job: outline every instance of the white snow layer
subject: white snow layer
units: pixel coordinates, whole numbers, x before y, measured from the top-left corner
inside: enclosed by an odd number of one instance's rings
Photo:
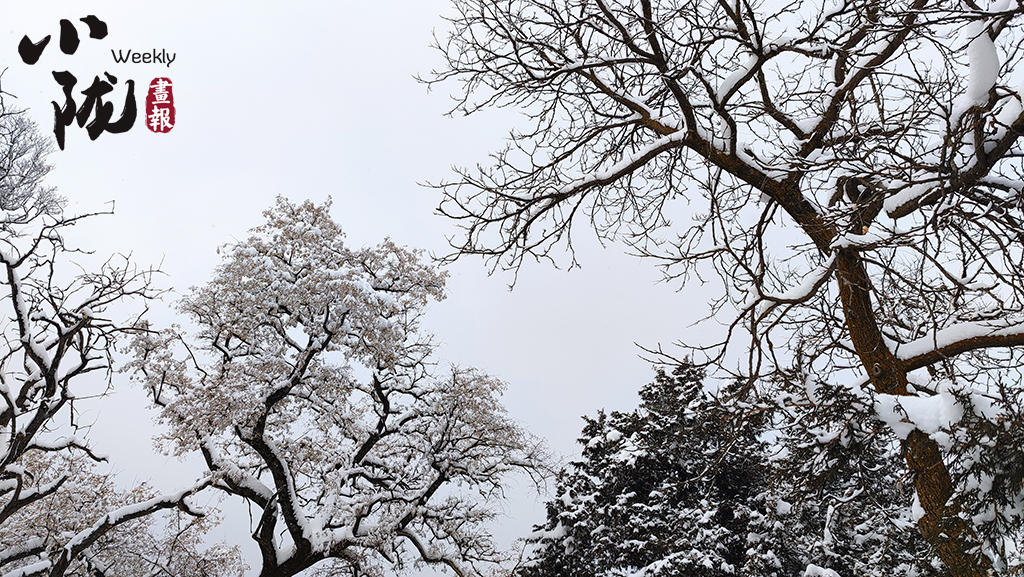
[[[747,62],[725,78],[715,93],[715,99],[720,103],[739,82],[757,66],[759,60],[758,56],[754,55],[748,58]]]
[[[916,339],[910,342],[898,345],[893,352],[901,360],[906,360],[962,342],[977,338],[1010,336],[1024,333],[1024,319],[1016,318],[988,321],[978,321],[959,323],[936,331],[931,335]]]
[[[954,124],[958,124],[965,113],[973,106],[987,104],[989,92],[997,81],[1000,64],[997,52],[994,44],[988,33],[988,23],[980,19],[966,27],[965,34],[970,39],[967,49],[969,70],[967,92],[955,101],[952,112],[952,119]]]
[[[806,568],[803,574],[803,577],[840,577],[840,575],[834,570],[817,566],[813,564],[809,564]]]
[[[987,31],[987,27],[982,23],[972,27],[973,38],[968,47],[969,74],[967,96],[972,103],[987,103],[990,89],[995,85],[1000,65],[995,46]]]
[[[834,254],[822,265],[816,267],[807,273],[799,284],[784,291],[778,294],[765,294],[765,299],[776,301],[790,302],[804,300],[814,292],[816,287],[825,277],[831,273],[831,268],[835,258]]]
[[[963,409],[956,401],[955,397],[947,391],[941,391],[939,394],[927,397],[915,396],[879,394],[875,402],[875,409],[880,419],[888,425],[900,439],[905,439],[913,429],[917,429],[932,435],[950,427],[963,417]]]

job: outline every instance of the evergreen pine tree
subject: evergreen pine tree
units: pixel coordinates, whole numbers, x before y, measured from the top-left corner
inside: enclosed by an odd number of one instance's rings
[[[890,431],[864,411],[855,411],[856,399],[840,390],[821,389],[818,402],[771,406],[743,402],[739,385],[726,385],[712,393],[700,369],[682,363],[670,375],[661,370],[640,392],[641,404],[637,411],[584,417],[582,460],[570,464],[558,477],[555,497],[547,505],[547,519],[528,539],[535,546],[518,577],[723,577],[731,574],[754,577],[834,577],[942,575],[931,563],[932,555],[913,525],[910,481],[894,466],[891,452],[899,448]],[[854,415],[841,431],[827,431],[824,424],[834,422],[836,410]],[[778,429],[776,422],[794,423],[794,410],[800,426]],[[791,413],[781,420],[779,410]]]

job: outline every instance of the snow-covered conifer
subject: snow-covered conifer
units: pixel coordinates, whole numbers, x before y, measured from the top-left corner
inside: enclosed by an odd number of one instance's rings
[[[869,577],[943,575],[931,565],[932,555],[909,517],[912,490],[890,454],[899,447],[891,433],[866,410],[848,422],[847,429],[829,437],[824,428],[835,421],[828,411],[850,411],[851,397],[839,391],[819,391],[818,403],[780,407],[736,400],[744,395],[740,383],[728,383],[711,392],[700,369],[683,363],[669,375],[662,371],[640,391],[642,402],[637,411],[585,417],[582,458],[560,473],[554,498],[547,503],[547,520],[529,537],[534,549],[519,571],[521,577],[590,576],[796,577],[806,575]],[[798,418],[779,416],[778,411],[804,411]]]

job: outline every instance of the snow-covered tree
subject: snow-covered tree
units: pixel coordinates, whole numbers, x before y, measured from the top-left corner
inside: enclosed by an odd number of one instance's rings
[[[0,479],[0,575],[24,577],[75,575],[107,575],[102,566],[118,567],[116,574],[137,577],[160,574],[154,567],[175,565],[168,555],[198,561],[203,554],[198,542],[211,520],[183,521],[182,531],[167,535],[154,525],[157,512],[179,510],[200,517],[188,498],[211,482],[206,480],[170,495],[156,495],[142,486],[127,492],[96,471],[96,463],[103,460],[90,446],[73,404],[80,395],[94,394],[109,382],[114,343],[132,330],[137,318],[121,324],[107,317],[113,310],[134,300],[145,302],[159,294],[151,286],[151,271],[138,269],[124,258],[116,257],[91,269],[71,261],[71,255],[89,259],[64,243],[65,231],[86,216],[69,217],[62,213],[62,199],[42,181],[51,168],[45,161],[51,145],[24,113],[5,109],[0,99],[0,295]],[[229,549],[214,548],[207,560],[224,570],[240,561]],[[129,557],[135,559],[134,570],[126,569]],[[112,554],[132,549],[132,555]]]
[[[145,483],[127,491],[121,487],[114,475],[99,473],[97,464],[86,455],[59,453],[29,453],[22,461],[25,475],[41,486],[61,483],[60,490],[47,494],[28,507],[23,507],[6,519],[0,537],[0,549],[8,555],[3,561],[3,575],[55,575],[53,560],[63,559],[63,549],[77,538],[88,538],[95,533],[97,537],[62,569],[63,575],[71,577],[242,577],[245,567],[238,548],[204,543],[203,538],[217,521],[216,514],[190,515],[180,510],[152,511],[150,506],[167,498],[159,496]],[[108,531],[96,532],[95,528],[113,520],[107,515],[118,512],[136,517],[129,522],[122,522]]]
[[[641,389],[641,406],[635,411],[587,418],[581,439],[584,460],[572,463],[559,477],[555,498],[548,503],[548,519],[530,538],[536,547],[518,573],[524,577],[611,576],[615,575],[719,577],[733,575],[765,577],[800,576],[813,566],[822,574],[849,577],[931,574],[926,545],[909,520],[892,515],[910,503],[911,491],[901,491],[900,476],[891,458],[892,434],[881,433],[882,442],[870,447],[831,443],[824,437],[806,438],[810,427],[776,430],[774,410],[742,410],[719,399],[729,386],[714,394],[705,386],[703,372],[691,365],[679,365],[670,376],[659,370],[654,382]],[[812,478],[799,468],[808,461],[803,451],[828,454],[827,473],[816,467]]]
[[[134,370],[162,410],[168,448],[176,452],[201,451],[217,488],[250,504],[253,536],[262,554],[261,577],[320,574],[381,576],[424,563],[441,565],[461,576],[475,575],[489,563],[502,560],[484,524],[495,515],[507,477],[514,473],[538,474],[543,464],[540,444],[508,417],[497,399],[505,384],[479,370],[441,365],[433,357],[435,344],[418,325],[429,301],[442,299],[446,274],[422,261],[420,253],[402,248],[387,240],[372,248],[352,249],[344,244],[342,231],[329,214],[330,203],[293,205],[281,197],[249,239],[225,248],[225,259],[210,282],[183,298],[179,307],[199,329],[190,337],[177,328],[143,334],[136,339]]]
[[[733,367],[742,357],[749,386],[737,393],[737,402],[775,402],[773,385],[791,370],[808,389],[839,386],[857,395],[853,410],[873,412],[898,434],[917,498],[917,526],[954,576],[980,576],[1014,564],[1005,554],[1021,549],[1020,532],[1005,529],[1024,526],[1024,490],[1020,474],[1002,464],[1022,462],[1021,444],[1003,445],[1020,414],[1024,357],[1024,162],[1019,140],[1024,131],[1023,5],[1017,0],[846,0],[770,2],[752,0],[456,0],[450,35],[440,46],[447,64],[432,80],[463,83],[456,110],[467,113],[493,106],[521,106],[531,125],[513,132],[509,148],[494,155],[491,164],[461,171],[444,189],[440,210],[465,228],[455,251],[489,257],[493,266],[516,268],[526,257],[556,257],[579,223],[603,237],[624,239],[639,253],[661,260],[670,279],[721,279],[721,295],[710,303],[713,316],[729,328],[724,341],[699,343],[687,356],[710,365]]]
[[[623,575],[627,574],[715,576],[730,574],[746,562],[747,536],[755,525],[763,525],[764,497],[767,485],[765,451],[754,426],[732,427],[738,423],[711,403],[709,393],[703,389],[703,373],[693,367],[679,367],[671,376],[659,371],[654,382],[641,389],[642,405],[632,413],[599,413],[598,418],[587,418],[579,443],[583,445],[583,460],[572,464],[560,474],[554,499],[548,503],[548,521],[530,537],[538,546],[521,574],[532,577],[564,575],[570,577]],[[775,554],[793,573],[796,565],[788,560],[788,552],[780,551]]]

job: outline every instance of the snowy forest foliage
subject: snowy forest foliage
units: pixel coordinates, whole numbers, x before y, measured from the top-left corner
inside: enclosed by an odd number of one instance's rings
[[[900,440],[900,450],[884,454],[901,467],[916,496],[893,519],[911,518],[951,574],[960,577],[1005,573],[1018,566],[1024,511],[1020,436],[1024,334],[1024,177],[1023,5],[1017,1],[878,0],[769,2],[752,0],[456,0],[449,34],[438,43],[446,64],[428,80],[442,86],[459,85],[455,111],[470,114],[492,107],[517,107],[527,116],[527,127],[512,131],[507,149],[437,185],[443,195],[439,210],[463,228],[450,258],[482,254],[493,268],[519,269],[525,259],[558,260],[580,229],[629,243],[635,253],[655,260],[686,293],[691,283],[714,286],[709,317],[726,328],[724,337],[676,351],[652,347],[661,360],[689,358],[706,368],[743,378],[727,402],[756,411],[780,409],[794,428],[814,425],[809,434],[835,440],[826,452],[807,451],[799,472],[819,477],[836,467],[829,451],[874,442],[873,423],[880,420]]]
[[[509,555],[496,549],[486,524],[498,513],[508,478],[519,473],[538,479],[547,473],[543,445],[507,416],[498,399],[506,384],[481,370],[444,364],[434,357],[434,337],[419,327],[427,303],[443,299],[446,274],[414,252],[386,240],[373,248],[351,249],[329,213],[330,203],[294,205],[281,198],[247,240],[224,248],[225,260],[207,284],[194,290],[178,304],[196,330],[193,336],[176,326],[156,331],[138,311],[121,323],[110,319],[162,295],[152,284],[153,273],[120,257],[67,272],[70,255],[84,255],[64,242],[65,229],[86,216],[66,216],[55,190],[43,186],[50,143],[22,113],[0,115],[0,265],[4,266],[5,315],[0,392],[0,575],[7,577],[186,577],[243,575],[248,570],[237,547],[207,543],[206,534],[226,513],[196,508],[196,494],[215,492],[249,505],[252,538],[260,549],[260,576],[325,575],[383,576],[431,563],[468,577],[498,566]],[[200,453],[209,469],[191,485],[163,495],[143,484],[127,489],[102,469],[105,459],[90,443],[74,402],[112,385],[116,345],[136,356],[120,367],[146,386],[168,431],[161,442],[169,454]]]
[[[506,384],[481,370],[444,364],[434,358],[435,340],[419,326],[427,304],[444,298],[445,272],[388,239],[373,248],[350,249],[325,205],[277,203],[248,240],[225,248],[225,261],[207,284],[192,291],[178,306],[197,330],[192,337],[177,326],[157,331],[144,319],[144,307],[162,294],[152,286],[154,270],[140,269],[123,257],[74,271],[68,256],[86,254],[65,244],[65,229],[87,216],[65,216],[62,198],[44,184],[50,143],[21,112],[0,112],[0,259],[5,275],[0,424],[0,575],[6,577],[186,577],[243,575],[247,570],[237,547],[209,544],[205,536],[223,515],[195,507],[194,496],[206,490],[249,504],[252,536],[261,553],[260,576],[328,575],[381,576],[427,564],[441,565],[461,576],[478,575],[507,558],[494,544],[486,524],[497,514],[507,480],[517,472],[538,478],[546,473],[543,445],[507,416],[498,399]],[[136,355],[120,368],[144,384],[168,429],[162,445],[171,454],[201,453],[209,470],[188,487],[161,496],[145,484],[126,489],[102,469],[105,459],[90,443],[74,402],[112,385],[116,345]],[[124,315],[134,302],[143,310],[119,322],[107,317]]]
[[[878,420],[863,422],[849,429],[863,432],[858,438],[833,439],[815,434],[811,424],[778,430],[777,425],[788,422],[771,410],[748,411],[726,402],[736,382],[712,393],[702,370],[680,364],[669,374],[659,370],[654,381],[640,389],[641,406],[631,413],[614,412],[587,419],[580,440],[584,459],[573,463],[559,475],[554,498],[547,503],[548,519],[529,537],[535,548],[517,574],[523,577],[576,577],[613,575],[719,577],[730,575],[773,577],[819,574],[830,577],[913,575],[944,575],[909,515],[914,490],[895,459],[899,440]],[[818,460],[826,465],[809,470],[807,463]]]
[[[452,256],[483,255],[492,267],[518,270],[526,258],[557,260],[581,226],[660,263],[670,281],[719,283],[708,317],[726,327],[724,338],[675,351],[653,348],[659,360],[693,359],[643,389],[641,409],[586,420],[583,458],[563,471],[528,560],[516,569],[525,577],[556,575],[946,575],[970,577],[1020,573],[1024,521],[1024,163],[1023,4],[1018,0],[807,0],[455,0],[448,37],[439,44],[446,62],[431,82],[461,82],[455,111],[469,113],[495,106],[520,107],[531,123],[489,161],[442,184],[441,212],[463,226]],[[511,558],[496,549],[488,528],[512,475],[544,475],[543,447],[499,405],[503,381],[477,369],[445,365],[420,322],[428,305],[444,297],[445,274],[418,253],[387,240],[371,248],[351,249],[325,206],[279,200],[248,239],[225,247],[223,265],[178,304],[187,327],[153,327],[144,319],[112,320],[113,312],[156,299],[151,273],[120,257],[75,270],[64,235],[82,216],[68,216],[57,193],[43,185],[49,144],[23,115],[0,109],[0,258],[4,319],[0,355],[0,576],[235,575],[244,571],[236,549],[202,543],[216,517],[193,506],[197,492],[215,492],[248,506],[261,577],[336,574],[376,577],[429,565],[464,576],[482,574]],[[207,469],[195,483],[170,494],[120,486],[100,469],[103,459],[86,438],[74,406],[87,376],[110,384],[116,345],[128,340],[133,357],[126,370],[147,389],[167,430],[162,446],[171,454],[200,453]]]
[[[427,302],[443,299],[446,275],[415,252],[386,240],[374,247],[353,249],[345,245],[341,228],[330,218],[329,205],[292,204],[281,197],[248,239],[224,248],[224,261],[208,284],[196,288],[180,302],[180,309],[198,329],[192,336],[175,327],[156,332],[145,326],[132,345],[136,358],[128,367],[150,392],[170,430],[164,440],[169,452],[201,451],[216,489],[245,501],[253,512],[252,536],[261,550],[262,576],[321,575],[386,576],[405,567],[436,564],[463,576],[474,575],[504,558],[491,540],[486,523],[496,515],[507,482],[512,474],[543,475],[542,445],[507,416],[498,400],[505,383],[479,370],[447,365],[434,359],[434,338],[419,326]]]

